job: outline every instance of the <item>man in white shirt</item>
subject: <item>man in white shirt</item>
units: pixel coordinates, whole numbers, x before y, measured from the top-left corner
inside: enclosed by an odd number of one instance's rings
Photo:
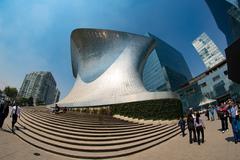
[[[17,104],[13,106],[12,109],[10,116],[10,119],[12,116],[12,131],[14,134],[14,128],[16,121],[17,123],[18,116],[20,119],[21,109]]]

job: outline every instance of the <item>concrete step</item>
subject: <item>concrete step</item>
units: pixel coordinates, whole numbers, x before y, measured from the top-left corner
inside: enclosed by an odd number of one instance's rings
[[[159,132],[150,136],[146,136],[140,141],[136,141],[128,143],[121,144],[108,146],[102,146],[88,145],[74,144],[64,143],[59,141],[51,140],[51,139],[40,136],[26,129],[20,129],[21,131],[22,132],[28,136],[41,142],[54,146],[71,150],[81,151],[90,152],[110,152],[115,151],[124,150],[142,145],[143,145],[156,140],[164,137],[175,131],[180,130],[177,128],[173,129],[169,129],[165,131]]]
[[[78,123],[61,121],[59,120],[53,120],[49,117],[47,118],[32,114],[31,115],[23,113],[22,116],[25,116],[34,119],[43,121],[49,123],[57,125],[66,126],[71,126],[71,128],[76,128],[87,129],[85,130],[90,129],[92,130],[94,128],[96,130],[114,130],[131,129],[140,128],[148,126],[151,126],[151,124],[142,124],[131,126],[133,125],[127,125],[127,124],[123,126],[115,125],[108,126],[110,127],[99,125],[101,126],[94,125],[78,124]],[[129,124],[131,124],[130,121]]]
[[[140,133],[130,134],[132,133],[122,136],[123,135],[118,136],[114,136],[108,135],[110,136],[101,135],[95,136],[91,136],[84,134],[80,133],[73,133],[69,131],[59,130],[54,130],[50,128],[50,129],[45,127],[39,126],[36,125],[31,122],[26,121],[25,119],[21,118],[20,120],[26,127],[29,126],[44,133],[52,135],[59,137],[76,140],[91,141],[106,141],[121,140],[125,139],[134,138],[150,134],[161,131],[162,130],[167,129],[173,126],[177,126],[175,125],[160,125],[156,126],[149,131],[144,131],[146,132],[140,131],[138,132]]]
[[[127,127],[118,126],[118,125],[114,127],[106,128],[95,127],[95,126],[93,127],[89,126],[91,127],[87,127],[80,125],[82,124],[78,125],[73,123],[68,124],[70,123],[64,123],[64,121],[52,121],[51,119],[43,118],[37,117],[39,116],[31,115],[31,116],[26,114],[22,114],[23,117],[26,117],[31,119],[35,121],[40,121],[48,123],[54,125],[66,127],[76,129],[76,128],[79,129],[92,130],[96,130],[100,132],[101,132],[101,130],[105,132],[109,131],[114,132],[114,130],[118,131],[119,130],[123,130],[124,132],[125,128],[127,130],[132,130],[140,128],[145,128],[150,127],[153,125],[151,124],[143,124],[135,126],[125,126]]]
[[[69,146],[63,146],[59,147],[47,144],[30,137],[24,133],[20,130],[21,131],[16,131],[16,135],[18,136],[25,141],[37,147],[42,149],[53,153],[70,157],[78,158],[93,159],[98,159],[111,158],[129,155],[132,154],[142,151],[157,145],[177,135],[178,131],[177,130],[173,130],[166,135],[162,136],[155,137],[150,140],[150,139],[141,143],[138,143],[138,145],[132,145],[132,146],[122,150],[118,150],[114,149],[114,151],[110,149],[109,148],[109,152],[101,149],[100,151],[98,150],[84,151],[87,149],[83,149],[83,151],[78,150],[66,149]]]
[[[56,115],[52,114],[45,114],[33,113],[23,112],[23,114],[34,115],[39,116],[45,118],[49,118],[53,121],[56,120],[60,121],[58,120],[65,122],[70,122],[89,125],[99,125],[108,126],[115,125],[124,126],[128,125],[130,124],[129,123],[125,121],[121,122],[122,123],[116,122],[116,123],[112,121],[105,122],[100,120],[97,122],[92,122],[91,120],[85,121],[80,120],[82,119],[75,120],[77,119],[65,119],[65,117],[57,117]],[[139,125],[136,123],[132,123],[130,125]]]
[[[117,140],[109,141],[88,141],[88,139],[80,140],[74,140],[67,138],[60,137],[55,135],[43,132],[33,128],[33,127],[24,124],[23,122],[19,121],[19,126],[20,124],[21,128],[24,128],[31,132],[38,135],[38,136],[42,137],[56,141],[70,144],[88,146],[107,146],[114,145],[125,144],[140,141],[157,135],[167,131],[172,131],[170,130],[176,129],[176,126],[170,126],[162,127],[161,130],[145,135],[135,137],[131,138]]]
[[[61,115],[71,118],[77,118],[81,117],[82,118],[93,119],[97,119],[100,117],[98,116],[103,116],[105,120],[106,119],[109,119],[107,118],[111,119],[113,117],[110,115],[106,115],[92,114],[79,112],[67,111],[66,113],[62,113],[56,114],[54,115],[63,116]],[[49,110],[40,110],[33,108],[31,109],[25,108],[23,109],[30,112],[45,113],[49,114],[51,113],[52,115],[52,112],[49,112]]]
[[[147,132],[158,128],[162,126],[160,125],[153,125],[153,127],[152,128],[142,129],[142,130],[140,129],[135,131],[123,132],[118,132],[110,133],[112,132],[102,133],[90,132],[84,131],[80,129],[78,131],[64,128],[60,128],[59,126],[51,125],[47,123],[44,123],[40,121],[35,121],[37,120],[30,119],[26,117],[22,117],[21,120],[23,119],[24,121],[39,127],[56,132],[58,132],[68,134],[75,135],[79,135],[87,137],[100,137],[104,135],[104,137],[111,137],[122,136],[131,134],[135,134],[143,132]]]
[[[90,114],[87,115],[87,114],[82,115],[81,113],[75,113],[74,116],[71,114],[67,112],[68,113],[55,114],[48,112],[40,112],[32,110],[30,111],[25,109],[24,111],[30,113],[35,113],[43,115],[52,115],[56,117],[62,118],[62,117],[66,118],[64,119],[77,120],[81,119],[83,121],[87,121],[91,120],[93,122],[99,122],[100,120],[108,122],[111,121],[122,123],[123,122],[127,122],[119,119],[117,119],[111,116],[101,115],[96,115],[94,116]]]

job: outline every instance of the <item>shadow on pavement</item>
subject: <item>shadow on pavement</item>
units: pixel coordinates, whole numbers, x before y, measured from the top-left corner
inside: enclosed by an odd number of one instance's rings
[[[227,141],[230,142],[235,142],[234,139],[234,137],[228,137],[224,139]]]
[[[222,131],[221,127],[220,129],[217,130],[221,132],[222,132]]]

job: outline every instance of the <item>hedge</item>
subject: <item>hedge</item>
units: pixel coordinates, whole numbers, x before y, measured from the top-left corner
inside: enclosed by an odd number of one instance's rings
[[[153,100],[137,102],[132,102],[128,103],[111,105],[110,108],[112,114],[117,114],[134,118],[144,119],[149,120],[147,119],[158,120],[170,120],[178,118],[182,115],[182,105],[180,100],[174,99],[167,99],[163,100]]]

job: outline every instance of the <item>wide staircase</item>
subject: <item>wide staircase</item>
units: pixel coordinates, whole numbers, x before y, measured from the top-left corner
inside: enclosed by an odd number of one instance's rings
[[[166,125],[141,124],[129,122],[117,119],[110,116],[93,116],[93,115],[71,112],[56,114],[49,113],[48,109],[41,107],[36,108],[23,108],[21,117],[16,125],[17,129],[15,132],[20,138],[34,146],[47,151],[64,156],[76,158],[93,159],[101,159],[125,156],[139,152],[160,144],[179,134],[179,129],[176,124]]]

